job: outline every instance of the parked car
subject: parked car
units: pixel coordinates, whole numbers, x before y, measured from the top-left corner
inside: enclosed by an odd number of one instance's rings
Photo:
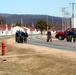
[[[76,28],[69,28],[64,31],[57,31],[55,37],[60,40],[64,40],[66,37],[66,31],[75,29],[76,31]]]

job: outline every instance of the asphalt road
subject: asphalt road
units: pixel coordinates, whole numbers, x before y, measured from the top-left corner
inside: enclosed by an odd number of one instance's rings
[[[29,36],[28,38],[28,42],[26,43],[31,44],[41,46],[53,48],[65,50],[76,51],[76,42],[67,42],[64,40],[60,40],[62,41],[58,40],[52,40],[52,42],[46,42],[46,39],[45,39],[40,36]]]

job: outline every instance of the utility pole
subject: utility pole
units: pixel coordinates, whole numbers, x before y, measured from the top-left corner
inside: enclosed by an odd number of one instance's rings
[[[65,9],[68,7],[62,7],[62,25],[62,30],[66,28],[64,28],[63,27],[65,27]]]
[[[71,24],[72,22],[71,27],[74,27],[74,6],[76,3],[69,3],[72,4],[72,15],[71,22],[72,20]]]
[[[46,15],[47,21],[47,31],[48,29],[48,15]]]
[[[74,17],[74,6],[76,3],[69,3],[72,4],[72,17]]]
[[[54,26],[53,23],[54,23],[53,20],[53,15],[52,18],[52,28]]]
[[[70,26],[69,17],[69,12],[66,11],[65,16],[66,14],[66,27],[64,28],[70,27],[69,24]]]
[[[21,26],[23,26],[23,22],[21,17]]]
[[[48,14],[47,16],[47,26],[48,24]]]

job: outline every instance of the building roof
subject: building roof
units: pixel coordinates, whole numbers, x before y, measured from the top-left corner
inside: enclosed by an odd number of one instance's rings
[[[28,27],[22,26],[21,29],[22,27],[25,31],[29,29]]]
[[[4,24],[0,24],[0,29],[5,30],[7,26],[8,30],[12,30],[11,29],[12,26]]]
[[[29,28],[31,30],[35,30],[36,29],[33,25],[32,27],[26,27]]]
[[[5,30],[6,30],[6,28],[9,30],[11,30],[11,28],[15,28],[13,26],[5,24],[0,24],[0,29]],[[29,29],[33,31],[33,30],[37,29],[33,26],[29,26],[31,27],[20,27],[23,28],[25,30]]]

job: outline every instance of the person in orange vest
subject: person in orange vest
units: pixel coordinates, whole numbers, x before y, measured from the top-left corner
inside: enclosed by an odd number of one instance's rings
[[[2,48],[2,55],[6,54],[5,53],[5,48],[6,46],[4,42],[3,41],[1,42]]]

